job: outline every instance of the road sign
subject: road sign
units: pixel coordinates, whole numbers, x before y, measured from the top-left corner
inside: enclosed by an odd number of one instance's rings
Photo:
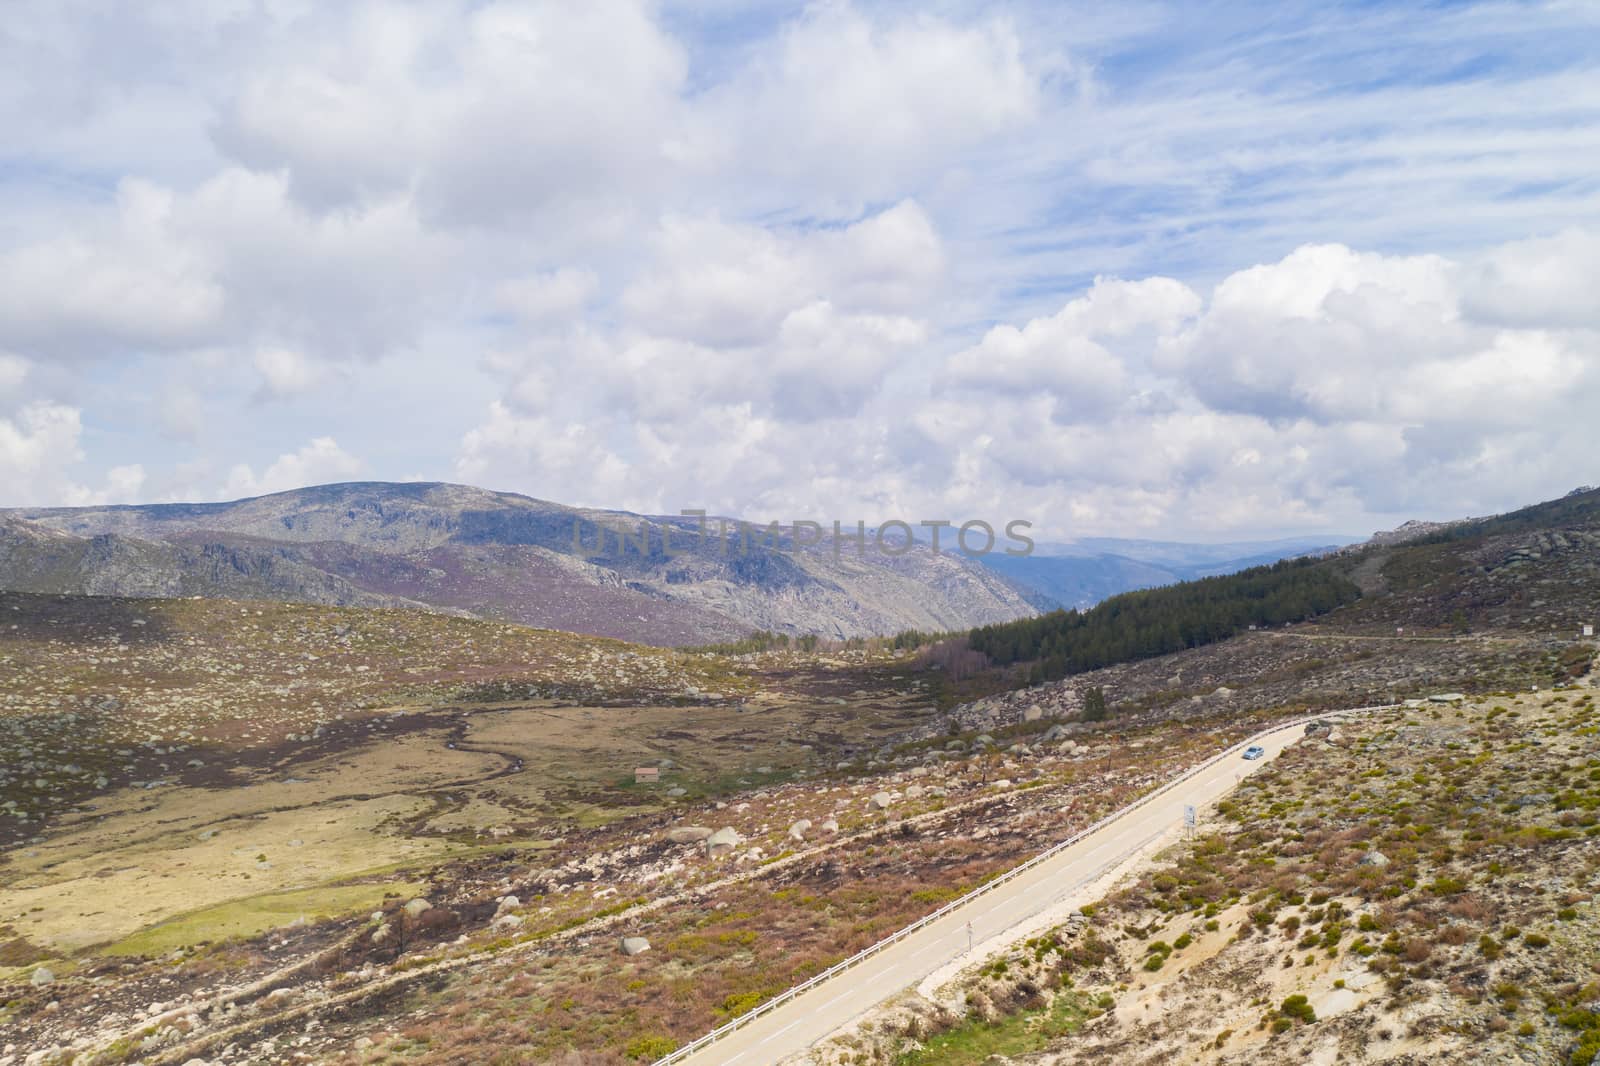
[[[1196,807],[1191,804],[1185,804],[1183,810],[1184,822],[1185,828],[1195,828],[1197,820],[1197,814]]]

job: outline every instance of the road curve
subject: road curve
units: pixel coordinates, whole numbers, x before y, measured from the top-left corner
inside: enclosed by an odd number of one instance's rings
[[[1246,762],[1239,754],[1245,744],[1235,746],[1233,758],[1224,758],[1162,796],[1132,810],[1006,884],[961,906],[869,959],[680,1061],[687,1066],[767,1066],[799,1053],[967,952],[970,945],[1004,936],[1116,866],[1155,851],[1181,833],[1183,806],[1212,804],[1305,733],[1303,721],[1251,739],[1267,750],[1264,759]]]

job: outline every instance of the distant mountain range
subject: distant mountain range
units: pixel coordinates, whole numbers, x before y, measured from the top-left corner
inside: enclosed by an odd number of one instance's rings
[[[981,559],[985,565],[1024,587],[1063,606],[1084,609],[1118,593],[1233,572],[1287,558],[1326,553],[1357,541],[1354,537],[1332,536],[1207,544],[1112,538],[1086,538],[1064,543],[1040,543],[1032,554],[1023,558],[995,553]]]
[[[32,592],[157,597],[200,596],[433,609],[661,645],[699,644],[740,638],[755,630],[842,637],[893,633],[906,629],[947,631],[1027,616],[1052,601],[956,552],[933,553],[923,544],[897,556],[822,545],[796,549],[786,530],[775,546],[720,533],[719,520],[709,520],[703,539],[696,519],[652,518],[647,548],[611,535],[600,552],[598,526],[638,531],[640,515],[568,507],[515,494],[449,484],[352,483],[314,487],[228,503],[0,510],[0,588]],[[679,555],[667,554],[658,532],[669,527]]]

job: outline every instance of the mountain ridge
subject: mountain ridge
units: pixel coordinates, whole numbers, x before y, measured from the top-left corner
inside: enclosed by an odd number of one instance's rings
[[[705,520],[711,535],[698,537],[699,519],[573,507],[518,494],[439,482],[348,482],[219,503],[180,503],[72,508],[14,508],[0,514],[0,586],[24,591],[157,596],[202,595],[371,606],[417,607],[650,643],[684,645],[736,639],[758,629],[842,638],[893,633],[904,629],[947,630],[1028,616],[1050,602],[962,556],[917,545],[903,555],[797,546],[788,530],[772,545],[724,536],[717,518]],[[594,527],[621,524],[635,531],[632,540],[609,536],[597,547]],[[672,529],[675,552],[660,543],[663,529]]]

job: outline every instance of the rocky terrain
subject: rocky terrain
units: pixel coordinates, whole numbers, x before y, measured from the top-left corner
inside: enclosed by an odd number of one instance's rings
[[[1593,900],[1599,884],[1600,750],[1593,688],[1586,685],[1547,693],[1423,701],[1314,732],[1222,804],[1191,839],[1077,919],[981,963],[929,999],[911,998],[883,1011],[859,1033],[813,1055],[817,1063],[955,1064],[977,1062],[996,1049],[1017,1063],[1159,1063],[1508,1062],[1589,1064],[1600,1050],[1600,911]]]
[[[203,596],[369,606],[412,606],[662,645],[702,644],[735,639],[757,630],[840,638],[917,630],[948,631],[1030,615],[1044,601],[961,554],[920,545],[900,555],[857,550],[853,541],[796,546],[788,528],[770,543],[724,519],[651,518],[641,539],[642,515],[566,507],[513,494],[445,484],[360,483],[317,487],[230,503],[0,511],[0,588],[34,592],[132,596]],[[671,529],[671,546],[662,544],[661,530]]]
[[[1023,688],[1005,670],[965,669],[948,640],[739,641],[720,649],[660,649],[414,608],[0,593],[0,739],[5,807],[0,819],[0,1063],[648,1062],[952,898],[1266,724],[1317,709],[1465,694],[1349,725],[1294,749],[1207,827],[1208,835],[1080,921],[988,961],[922,1006],[900,1003],[831,1062],[966,1063],[992,1053],[1114,1060],[1120,1046],[1148,1048],[1147,1061],[1182,1060],[1196,1040],[1223,1062],[1316,1055],[1449,1057],[1462,1033],[1485,1033],[1528,1061],[1560,1061],[1586,1033],[1582,939],[1590,831],[1593,705],[1589,683],[1598,647],[1576,631],[1597,587],[1591,501],[1568,499],[1555,512],[1340,557],[1366,595],[1318,619]],[[1486,935],[1502,948],[1485,986],[1464,955]],[[1491,887],[1499,895],[1485,916],[1456,911]],[[1088,715],[1091,691],[1105,697],[1105,717]],[[1412,985],[1434,998],[1408,1014]],[[75,535],[30,526],[39,543]],[[1458,923],[1485,927],[1456,944]]]

